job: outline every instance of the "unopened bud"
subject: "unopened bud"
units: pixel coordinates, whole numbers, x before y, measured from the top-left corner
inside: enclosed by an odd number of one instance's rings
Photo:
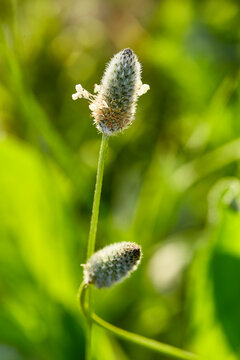
[[[141,251],[141,247],[135,243],[131,242],[121,242],[107,246],[93,254],[90,258],[87,263],[83,265],[84,269],[84,282],[87,284],[94,284],[98,288],[110,287],[115,283],[120,281],[125,278],[129,276],[132,271],[136,270],[140,262],[142,255]]]

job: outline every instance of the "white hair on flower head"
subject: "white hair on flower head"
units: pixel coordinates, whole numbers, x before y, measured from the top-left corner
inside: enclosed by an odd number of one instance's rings
[[[92,113],[96,126],[99,131],[108,135],[113,135],[125,129],[130,126],[134,119],[137,101],[139,97],[147,92],[151,88],[146,84],[142,84],[141,77],[141,66],[137,57],[131,49],[127,48],[116,54],[111,60],[107,66],[101,81],[100,85],[95,84],[94,91],[96,95],[93,95],[83,88],[80,84],[76,85],[76,93],[71,96],[73,100],[84,98],[90,101],[89,107]]]

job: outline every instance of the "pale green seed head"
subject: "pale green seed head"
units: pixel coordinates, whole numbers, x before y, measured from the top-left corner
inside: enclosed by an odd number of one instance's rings
[[[87,284],[93,284],[99,288],[109,287],[113,285],[113,284],[122,280],[130,275],[132,271],[136,270],[141,260],[142,254],[140,246],[134,243],[130,242],[120,242],[107,246],[93,254],[88,261],[84,266],[84,282]]]

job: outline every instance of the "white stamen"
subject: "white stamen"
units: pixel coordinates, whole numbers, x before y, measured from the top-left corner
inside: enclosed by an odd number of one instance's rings
[[[88,100],[89,99],[91,95],[87,90],[83,89],[82,92],[83,99],[84,98]]]
[[[72,96],[72,98],[73,100],[77,100],[79,98],[78,93],[74,93]]]
[[[94,86],[94,93],[98,93],[100,89],[100,85],[96,84]]]
[[[76,91],[81,93],[83,91],[83,87],[79,84],[78,83],[75,87]]]
[[[140,96],[146,93],[150,88],[151,87],[147,84],[143,84],[140,88],[138,92],[139,97]]]
[[[96,110],[97,107],[96,104],[92,103],[89,105],[89,109],[92,111]]]

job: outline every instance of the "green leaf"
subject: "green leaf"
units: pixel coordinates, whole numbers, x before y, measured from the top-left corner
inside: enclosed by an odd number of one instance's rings
[[[238,275],[240,271],[240,254],[239,249],[240,227],[240,215],[237,208],[232,206],[233,200],[238,202],[239,194],[239,181],[235,179],[226,179],[219,182],[214,188],[210,195],[211,210],[215,210],[215,217],[210,217],[215,219],[215,225],[210,227],[210,232],[203,237],[202,242],[203,246],[199,249],[192,267],[190,284],[191,288],[190,293],[190,301],[192,308],[193,345],[196,351],[207,359],[238,359],[240,355],[240,342],[239,338],[240,328],[240,311],[238,306],[240,293],[240,284],[238,280]]]

